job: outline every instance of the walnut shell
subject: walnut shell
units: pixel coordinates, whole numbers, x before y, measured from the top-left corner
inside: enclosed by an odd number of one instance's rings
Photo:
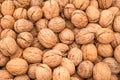
[[[52,78],[52,70],[49,68],[50,67],[45,64],[40,64],[37,68],[35,73],[36,77],[37,80],[51,80]]]
[[[0,70],[0,76],[1,80],[5,80],[12,79],[14,77],[6,70]]]
[[[113,49],[111,45],[109,44],[98,44],[97,46],[98,54],[103,57],[109,57],[113,56]]]
[[[51,48],[55,46],[57,42],[57,37],[53,31],[47,28],[40,30],[40,32],[38,34],[38,39],[41,44],[46,48]]]
[[[8,62],[6,66],[6,69],[13,75],[21,75],[26,73],[28,69],[28,64],[24,59],[20,58],[14,58],[9,61]]]
[[[45,0],[30,0],[30,6],[38,6],[42,7],[43,5],[43,1]]]
[[[76,8],[81,10],[85,10],[88,6],[90,2],[90,0],[73,0],[73,3]]]
[[[11,29],[4,29],[1,33],[1,37],[0,35],[1,39],[2,39],[9,36],[10,37],[11,37],[15,39],[16,39],[16,35],[15,31],[14,31]]]
[[[118,61],[116,62],[120,62],[120,53],[119,55],[120,49],[120,45],[119,45],[115,48],[114,53],[114,58]]]
[[[32,43],[33,41],[33,37],[31,33],[27,32],[21,32],[17,37],[17,43],[18,43],[20,47],[25,48],[29,47]]]
[[[111,79],[109,80],[119,80],[117,76],[113,74],[112,76],[111,74]]]
[[[50,50],[44,53],[43,58],[43,63],[46,64],[51,67],[55,67],[59,65],[61,63],[62,59],[62,55],[60,51],[53,49],[54,50]]]
[[[15,7],[13,1],[11,0],[4,0],[2,4],[1,5],[1,11],[3,15],[12,15],[14,11]]]
[[[20,19],[16,21],[14,25],[14,30],[19,33],[24,32],[31,31],[33,28],[33,23],[28,20],[24,19]]]
[[[92,62],[88,61],[84,61],[80,63],[77,68],[77,72],[80,77],[84,78],[88,78],[92,76],[92,74],[93,70],[92,72],[94,64]]]
[[[116,32],[120,32],[120,27],[119,29],[120,21],[120,16],[116,16],[114,20],[113,27],[113,28]]]
[[[100,62],[96,64],[95,65],[93,69],[93,78],[96,80],[110,80],[111,76],[111,71],[108,65],[106,65],[108,64],[104,62]]]
[[[13,29],[14,27],[13,26],[15,22],[15,20],[12,16],[8,15],[4,15],[6,16],[2,17],[1,21],[1,25],[3,29]]]
[[[101,43],[107,43],[105,44],[112,42],[114,38],[114,34],[112,30],[108,28],[101,28],[101,29],[97,31],[96,36],[97,40]]]
[[[48,27],[55,32],[61,32],[65,27],[65,20],[63,18],[59,17],[55,17],[51,19],[48,24]]]
[[[70,80],[70,74],[67,69],[61,66],[58,67],[53,70],[53,80]]]
[[[110,7],[108,10],[112,12],[113,15],[115,15],[119,12],[119,8],[117,7]]]
[[[75,10],[72,14],[71,18],[71,22],[78,28],[82,28],[86,27],[86,26],[88,23],[88,21],[86,13],[81,10]],[[78,0],[78,1],[79,1],[80,0]]]
[[[68,19],[70,19],[72,14],[75,9],[74,5],[72,4],[67,4],[64,9],[64,16]]]
[[[93,6],[97,8],[98,8],[98,1],[96,0],[91,0],[89,6]]]
[[[95,45],[93,44],[85,44],[87,45],[82,45],[81,49],[83,54],[83,58],[84,60],[88,60],[92,62],[94,62],[97,58],[97,49]]]
[[[101,9],[105,9],[109,8],[112,4],[112,1],[114,0],[98,0],[99,6]]]
[[[68,59],[70,59],[74,64],[76,67],[82,60],[82,55],[83,55],[81,50],[78,48],[77,47],[70,49],[70,51],[68,53]]]
[[[19,8],[15,9],[15,10],[13,14],[13,17],[16,19],[23,19],[21,18],[27,19],[27,10],[23,8]]]
[[[21,76],[17,76],[13,79],[16,80],[29,80],[31,79],[27,76],[29,75],[19,75]]]
[[[71,44],[74,40],[74,32],[73,34],[72,30],[66,28],[59,34],[59,38],[61,42],[67,44]]]
[[[38,48],[34,47],[29,47],[25,49],[24,48],[23,55],[24,60],[25,59],[30,63],[37,63],[41,62],[43,52]]]
[[[33,6],[29,8],[27,14],[28,14],[28,18],[33,21],[36,21],[40,19],[40,17],[41,19],[43,15],[42,10],[39,6]]]
[[[103,27],[107,27],[108,26],[113,22],[114,16],[112,12],[108,10],[103,10],[101,13],[99,21],[99,24]]]
[[[0,42],[1,46],[0,44],[0,51],[1,51],[3,55],[7,56],[11,56],[11,55],[15,54],[15,53],[17,50],[18,46],[15,40],[11,37],[7,37],[0,40]]]
[[[42,9],[44,13],[44,16],[48,19],[50,19],[54,17],[58,16],[60,11],[58,3],[54,0],[49,0],[45,2],[43,8]]]
[[[106,58],[102,61],[105,62],[106,62],[110,68],[112,73],[114,74],[118,74],[120,71],[120,67],[118,62],[113,58]],[[106,47],[106,49],[107,49],[107,48]]]
[[[86,8],[86,13],[88,17],[89,22],[97,22],[98,21],[100,16],[100,13],[99,9],[93,6],[88,6],[87,10]]]
[[[85,28],[82,29],[77,33],[75,37],[76,43],[81,44],[87,44],[93,41],[95,36],[94,37],[94,33],[89,31],[89,29]]]

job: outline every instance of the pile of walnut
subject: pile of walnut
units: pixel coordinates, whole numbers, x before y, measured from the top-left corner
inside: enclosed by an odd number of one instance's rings
[[[120,78],[120,0],[0,0],[0,80],[119,80]]]

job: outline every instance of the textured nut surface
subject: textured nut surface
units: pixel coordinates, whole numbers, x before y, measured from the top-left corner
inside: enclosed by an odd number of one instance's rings
[[[5,66],[8,61],[9,61],[9,57],[4,56],[0,51],[0,67]]]
[[[70,49],[70,50],[68,54],[68,59],[70,59],[74,64],[76,67],[82,60],[82,55],[83,55],[81,50],[78,48],[77,47]]]
[[[71,22],[78,28],[81,28],[86,27],[87,23],[88,25],[88,20],[86,14],[86,13],[81,10],[75,10],[72,14],[71,18]],[[79,1],[80,0],[78,0],[78,1]]]
[[[34,47],[30,47],[26,48],[23,52],[23,58],[25,59],[30,63],[37,63],[41,62],[43,52],[38,48]]]
[[[59,17],[55,17],[51,19],[48,24],[48,27],[55,32],[61,32],[65,27],[65,20],[63,18]]]
[[[84,61],[80,63],[77,68],[77,72],[80,77],[84,78],[88,78],[92,76],[92,71],[93,73],[92,69],[93,71],[93,66],[94,66],[92,62],[88,61]]]
[[[15,58],[13,59],[12,59],[7,63],[6,68],[12,75],[21,75],[26,73],[28,69],[28,64],[24,59],[20,58]]]
[[[56,68],[55,68],[53,72],[53,80],[70,80],[70,74],[67,69],[61,66],[60,66]]]
[[[13,79],[16,80],[30,80],[30,78],[26,75],[19,75],[21,76],[17,76]]]
[[[120,24],[120,16],[116,16],[114,20],[113,27],[114,30],[118,32],[120,32],[120,26],[119,28]]]
[[[0,70],[0,78],[3,79],[10,79],[14,77],[6,70]]]
[[[41,44],[45,47],[47,48],[51,48],[56,45],[57,41],[57,37],[56,34],[51,30],[46,28],[41,30],[40,31],[38,34],[38,39]]]
[[[38,6],[42,7],[43,5],[43,1],[45,0],[31,0],[30,2],[30,6]]]
[[[111,76],[111,71],[108,65],[106,65],[108,64],[104,62],[100,62],[96,64],[95,65],[93,69],[93,78],[96,80],[110,80]]]
[[[120,62],[120,53],[119,55],[120,49],[120,45],[119,45],[115,48],[114,53],[114,58],[118,61],[116,62]]]
[[[51,67],[55,67],[59,65],[61,63],[62,59],[62,55],[60,51],[53,49],[54,50],[50,50],[44,53],[43,58],[43,63],[46,64]]]
[[[88,60],[92,62],[94,62],[97,58],[97,49],[95,45],[93,44],[85,44],[87,45],[82,45],[81,49],[83,54],[83,58],[84,60]]]
[[[112,0],[98,0],[99,6],[100,8],[105,9],[110,7],[112,3]]]

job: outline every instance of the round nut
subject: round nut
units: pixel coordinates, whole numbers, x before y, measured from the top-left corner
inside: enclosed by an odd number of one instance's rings
[[[112,12],[113,15],[115,15],[119,12],[119,8],[117,7],[110,7],[108,10]]]
[[[17,37],[17,43],[18,43],[20,47],[25,48],[29,47],[32,43],[33,41],[33,37],[31,33],[27,32],[21,32]]]
[[[61,66],[60,66],[56,68],[55,68],[53,72],[53,80],[70,80],[70,74],[67,69]]]
[[[45,0],[30,0],[30,6],[38,6],[42,7],[43,5],[43,1]]]
[[[23,8],[19,8],[15,9],[15,10],[13,14],[13,17],[16,19],[23,19],[21,18],[26,19],[27,19],[27,10]]]
[[[37,63],[41,62],[43,52],[38,48],[34,47],[29,47],[25,49],[24,48],[23,55],[24,60],[25,59],[30,63]]]
[[[29,80],[31,79],[27,76],[29,75],[19,75],[21,76],[17,76],[13,79],[16,80]]]
[[[90,0],[90,2],[89,6],[93,6],[97,8],[98,8],[98,1],[96,0]]]
[[[73,0],[73,3],[77,9],[84,10],[89,6],[90,0]]]
[[[120,62],[120,53],[119,55],[120,49],[120,45],[119,45],[115,48],[114,53],[114,58],[118,61],[116,62]]]
[[[1,51],[3,55],[7,56],[11,56],[11,55],[15,54],[15,53],[17,50],[18,46],[15,40],[11,37],[7,37],[0,40],[0,42],[1,46],[0,44],[0,51]]]
[[[97,58],[97,49],[95,45],[93,44],[85,44],[87,45],[82,45],[81,49],[83,54],[83,58],[84,60],[88,60],[92,62],[94,62]]]
[[[59,65],[61,63],[62,59],[62,55],[60,51],[53,49],[54,50],[50,50],[44,53],[43,58],[43,63],[46,64],[51,67],[55,67]]]
[[[41,19],[43,14],[41,8],[38,6],[33,6],[29,8],[27,14],[28,14],[28,18],[33,21],[36,21],[40,19],[40,17]]]
[[[103,57],[112,57],[113,55],[113,49],[111,45],[109,44],[98,44],[97,46],[98,54]]]
[[[1,21],[1,25],[3,29],[13,29],[14,27],[13,26],[15,22],[15,20],[12,16],[8,15],[4,15],[6,16],[2,17]]]
[[[67,44],[71,44],[74,40],[74,32],[73,34],[72,30],[65,28],[67,29],[65,29],[59,34],[59,38],[61,42]]]
[[[13,58],[15,59],[11,59],[10,62],[9,60],[6,66],[6,69],[13,75],[21,75],[26,73],[28,69],[28,64],[24,59],[20,58]]]
[[[74,64],[76,67],[82,60],[82,51],[78,48],[77,47],[70,49],[70,51],[68,53],[68,59],[70,59]]]
[[[6,70],[0,70],[0,76],[1,80],[4,79],[12,79],[14,77]]]
[[[92,69],[93,71],[93,66],[94,66],[92,62],[88,61],[85,61],[81,62],[77,68],[77,72],[80,77],[84,78],[88,78],[92,76],[92,71],[93,73]]]
[[[119,29],[120,21],[120,16],[116,16],[114,20],[113,27],[113,28],[116,32],[120,32],[120,27]]]
[[[61,32],[65,27],[65,20],[60,17],[55,17],[51,19],[48,24],[48,27],[55,32]]]
[[[86,13],[81,10],[75,10],[72,14],[71,18],[71,22],[78,28],[82,28],[86,27],[87,23],[88,25],[88,20],[86,14]],[[78,0],[78,1],[79,1],[80,0]]]
[[[54,0],[49,0],[45,2],[43,8],[42,9],[44,13],[44,16],[48,19],[50,19],[54,17],[58,16],[60,11],[58,3]]]
[[[35,72],[36,78],[38,80],[51,80],[52,78],[52,70],[49,68],[50,67],[45,64],[40,64],[37,68]]]
[[[1,11],[3,15],[12,15],[14,11],[15,7],[14,4],[12,0],[4,0],[1,5]]]
[[[47,28],[45,28],[41,30],[40,31],[38,34],[38,39],[41,44],[46,48],[51,48],[55,46],[57,42],[58,39],[57,38],[56,34],[51,30]]]
[[[1,33],[0,38],[1,36],[1,40],[2,39],[9,36],[10,37],[14,38],[15,39],[16,39],[16,35],[15,31],[14,31],[11,29],[4,29]]]
[[[114,0],[98,0],[99,6],[101,9],[105,9],[109,8],[112,4],[112,1]]]
[[[96,80],[110,80],[111,76],[111,71],[108,65],[106,65],[108,64],[104,62],[100,62],[96,64],[95,65],[93,69],[93,78]]]
[[[33,28],[33,23],[28,20],[24,19],[20,19],[16,21],[14,25],[14,30],[19,33],[23,32],[27,32],[32,30]]]

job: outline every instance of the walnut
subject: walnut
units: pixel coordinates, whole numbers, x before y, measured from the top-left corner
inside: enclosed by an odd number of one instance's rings
[[[30,6],[38,6],[42,7],[44,2],[43,1],[45,0],[30,0]]]
[[[0,79],[3,80],[8,80],[13,78],[13,77],[6,69],[4,70],[0,70]]]
[[[89,6],[93,6],[97,8],[98,8],[98,1],[96,0],[91,0]]]
[[[21,76],[17,76],[13,79],[16,80],[29,80],[31,79],[27,76],[29,75],[19,75]]]
[[[120,49],[120,45],[119,45],[115,48],[114,53],[114,58],[118,61],[116,62],[120,62],[120,53],[119,55]]]
[[[101,9],[105,9],[109,8],[112,4],[112,1],[114,0],[98,0],[99,6]]]
[[[120,27],[119,29],[120,21],[120,16],[116,16],[114,20],[113,27],[113,28],[116,32],[120,32]]]

